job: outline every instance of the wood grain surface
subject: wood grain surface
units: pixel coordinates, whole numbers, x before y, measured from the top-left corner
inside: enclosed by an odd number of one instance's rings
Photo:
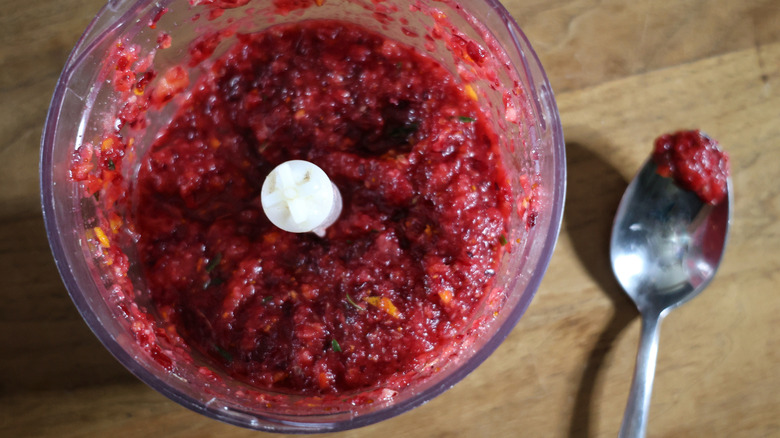
[[[780,2],[775,0],[505,0],[505,4],[531,40],[548,73],[559,104],[567,146],[568,189],[563,229],[546,277],[525,316],[495,354],[466,379],[428,404],[388,421],[329,437],[613,437],[619,428],[633,369],[639,329],[637,313],[621,292],[609,269],[607,247],[612,217],[624,188],[647,156],[656,135],[680,128],[701,128],[719,140],[732,157],[735,204],[732,230],[724,261],[715,280],[701,296],[671,313],[662,326],[656,381],[649,421],[649,437],[780,437],[780,196],[780,72]],[[38,179],[39,142],[49,100],[68,53],[103,0],[0,0],[0,301],[0,437],[245,437],[272,436],[226,425],[186,410],[139,382],[108,354],[82,321],[61,282],[49,250],[41,216]]]

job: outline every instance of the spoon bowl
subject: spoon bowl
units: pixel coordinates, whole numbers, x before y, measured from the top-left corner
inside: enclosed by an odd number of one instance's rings
[[[660,323],[670,310],[690,300],[702,291],[713,278],[723,255],[728,234],[732,205],[732,190],[730,177],[727,183],[727,194],[724,200],[715,205],[702,201],[696,193],[678,187],[672,179],[658,174],[656,165],[651,158],[645,163],[624,194],[617,211],[611,235],[610,252],[611,265],[618,281],[637,307],[642,317],[641,335],[636,367],[628,402],[619,437],[644,437],[657,355]]]

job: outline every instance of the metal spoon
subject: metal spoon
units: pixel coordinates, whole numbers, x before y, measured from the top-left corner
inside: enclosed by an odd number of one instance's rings
[[[663,177],[656,173],[656,166],[651,159],[645,164],[626,190],[620,203],[612,229],[610,255],[613,271],[622,287],[636,304],[642,319],[641,334],[634,376],[619,438],[644,437],[645,433],[656,363],[660,323],[670,310],[691,299],[703,290],[714,276],[725,248],[731,216],[732,192],[731,179],[728,180],[728,192],[726,198],[715,206],[702,202],[696,194],[676,186],[671,178]]]

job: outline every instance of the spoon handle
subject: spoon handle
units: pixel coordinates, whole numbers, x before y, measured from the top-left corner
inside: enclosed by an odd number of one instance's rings
[[[653,385],[657,356],[660,325],[663,315],[659,312],[648,312],[642,315],[641,333],[634,374],[628,401],[618,438],[644,438]]]

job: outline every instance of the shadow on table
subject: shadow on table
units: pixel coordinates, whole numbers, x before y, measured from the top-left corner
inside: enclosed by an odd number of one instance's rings
[[[623,291],[612,273],[609,257],[609,242],[613,218],[622,194],[627,186],[627,182],[620,173],[599,155],[595,151],[606,146],[606,141],[595,139],[593,133],[578,136],[575,129],[574,141],[567,143],[567,163],[568,179],[564,223],[577,257],[591,276],[613,303],[614,311],[590,354],[580,380],[580,385],[575,398],[569,433],[570,438],[586,438],[592,435],[591,431],[592,403],[600,372],[613,343],[619,335],[638,314],[633,304]],[[587,138],[588,144],[576,141],[577,137]]]
[[[12,216],[0,216],[0,274],[3,305],[0,309],[0,364],[0,399],[26,395],[40,391],[65,392],[85,387],[132,382],[137,380],[114,359],[91,332],[72,303],[60,278],[50,252],[41,214],[33,211]],[[9,207],[8,211],[17,211]]]

